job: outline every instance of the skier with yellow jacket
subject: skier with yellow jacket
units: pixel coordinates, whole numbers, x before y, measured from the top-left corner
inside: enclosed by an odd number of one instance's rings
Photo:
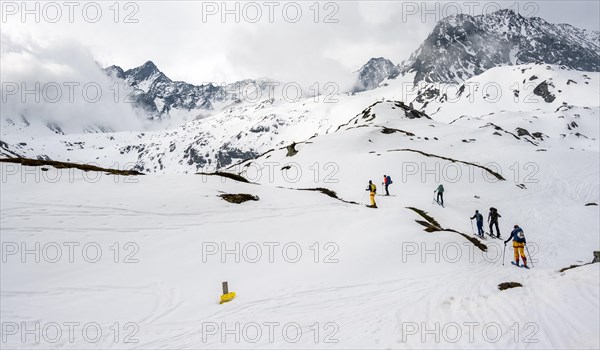
[[[373,184],[371,180],[369,180],[369,184],[367,189],[365,190],[370,192],[370,200],[371,204],[370,207],[373,208],[377,208],[376,201],[375,203],[376,188],[375,184]]]

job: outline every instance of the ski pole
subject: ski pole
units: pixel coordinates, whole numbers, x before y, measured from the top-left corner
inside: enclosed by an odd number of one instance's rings
[[[528,247],[525,243],[525,246],[527,253],[529,256],[529,260],[531,264],[532,267],[534,267],[531,255],[528,249]]]
[[[504,245],[502,260],[502,264],[504,267],[505,257],[506,244],[506,242]]]
[[[366,190],[363,194],[362,198],[361,199],[360,203],[364,203],[364,199],[366,194]]]
[[[474,231],[473,223],[472,219],[470,220],[472,229],[472,233],[475,234]]]

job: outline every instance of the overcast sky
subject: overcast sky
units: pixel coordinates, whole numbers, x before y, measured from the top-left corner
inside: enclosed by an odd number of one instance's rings
[[[38,1],[39,13],[34,2],[26,5],[32,12],[25,16],[20,2],[2,1],[2,69],[5,74],[9,66],[25,70],[37,62],[53,69],[68,70],[73,61],[94,59],[104,66],[115,64],[127,69],[151,60],[172,79],[199,84],[205,82],[230,82],[245,78],[270,77],[284,81],[338,81],[357,69],[371,57],[384,56],[398,63],[407,58],[426,37],[439,19],[456,11],[477,15],[502,7],[511,8],[525,16],[539,16],[553,23],[567,23],[590,30],[599,30],[599,1],[552,1],[520,2],[514,1],[500,2],[427,2],[423,8],[423,2],[378,1],[358,2],[299,1],[295,3],[277,2],[228,2],[226,6],[240,17],[236,24],[236,14],[231,13],[222,18],[224,11],[221,2],[179,1],[122,1],[116,7],[114,1],[90,3],[81,2],[70,8],[60,1],[50,5]],[[52,57],[34,57],[50,52]],[[100,4],[101,14],[97,13],[96,4]],[[423,19],[423,10],[430,10]],[[298,14],[298,3],[303,13]]]

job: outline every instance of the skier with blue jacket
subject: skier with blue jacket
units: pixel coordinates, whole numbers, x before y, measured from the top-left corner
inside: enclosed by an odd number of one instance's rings
[[[482,238],[484,237],[483,220],[483,216],[477,209],[474,216],[470,218],[471,220],[476,219],[477,227],[478,231],[478,235]]]
[[[514,258],[515,260],[514,265],[519,266],[519,254],[523,262],[523,267],[528,269],[527,263],[527,259],[525,253],[525,247],[526,241],[523,230],[517,225],[514,225],[514,228],[510,236],[504,243],[505,246],[511,239],[513,240]]]
[[[442,184],[440,184],[434,192],[434,195],[437,191],[437,199],[436,201],[443,207],[444,205],[443,194],[445,190]]]

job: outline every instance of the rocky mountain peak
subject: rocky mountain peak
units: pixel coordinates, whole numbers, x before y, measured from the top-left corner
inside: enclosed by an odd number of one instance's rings
[[[366,64],[362,66],[358,73],[357,81],[352,91],[357,92],[371,90],[379,86],[381,82],[390,77],[398,74],[398,68],[391,60],[381,57],[376,58],[371,58]]]
[[[125,73],[127,79],[138,84],[142,82],[148,82],[150,85],[156,81],[167,82],[172,82],[165,74],[161,72],[155,64],[151,61],[147,61],[142,65],[138,67],[128,70]]]
[[[450,83],[460,83],[491,68],[504,65],[512,65],[532,63],[542,63],[562,65],[572,69],[587,71],[600,71],[599,43],[593,39],[598,35],[564,24],[551,24],[538,17],[524,17],[511,10],[503,9],[486,15],[472,16],[463,14],[450,16],[440,21],[425,41],[410,57],[401,68],[401,73],[415,72],[415,83],[420,81]]]

